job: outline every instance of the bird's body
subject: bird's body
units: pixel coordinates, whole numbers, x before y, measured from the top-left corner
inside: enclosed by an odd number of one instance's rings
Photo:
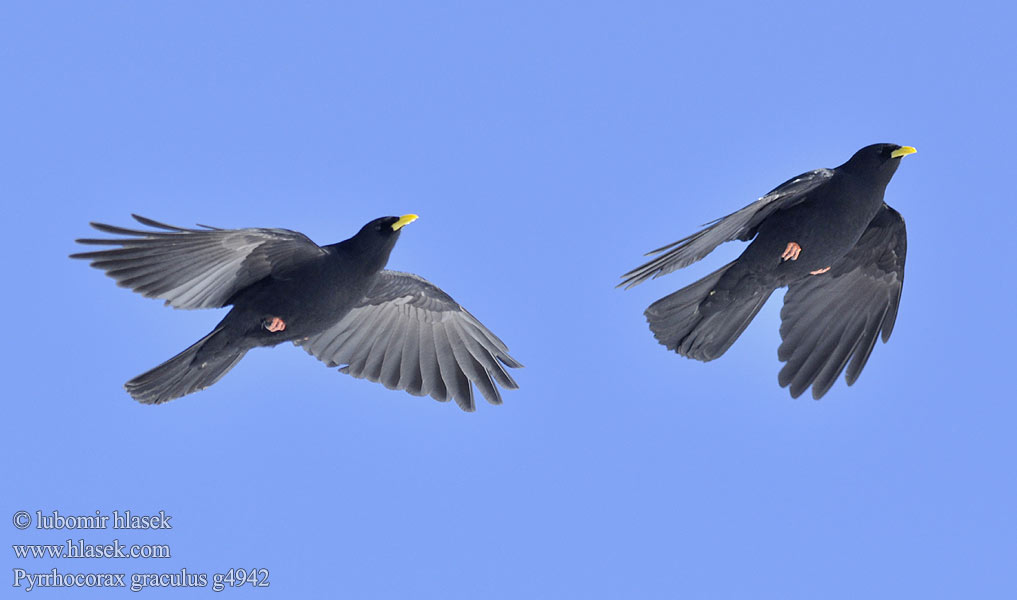
[[[793,206],[775,212],[759,224],[756,235],[718,283],[716,288],[724,290],[751,288],[772,291],[809,276],[815,271],[828,267],[848,252],[857,242],[883,203],[883,189],[873,190],[849,174],[834,171],[824,185],[823,194],[814,193]],[[790,241],[794,241],[804,249],[796,260],[782,260],[781,255]]]
[[[222,378],[250,349],[292,342],[331,366],[342,366],[341,371],[417,395],[430,395],[442,401],[454,398],[464,410],[474,410],[472,385],[476,385],[491,403],[501,403],[496,383],[510,390],[518,387],[504,369],[522,366],[509,356],[503,343],[444,292],[418,276],[384,270],[401,228],[417,216],[374,219],[348,240],[321,248],[297,232],[279,229],[183,229],[135,216],[156,231],[140,231],[93,223],[101,231],[130,237],[119,239],[84,239],[80,243],[113,245],[121,248],[71,255],[104,270],[121,285],[180,308],[233,307],[212,331],[181,354],[124,384],[128,392],[140,402],[157,404],[206,388]]]
[[[248,338],[259,346],[273,346],[319,333],[344,316],[367,294],[378,274],[387,264],[388,252],[365,254],[352,239],[323,247],[324,253],[281,273],[274,273],[238,291],[227,303],[234,306],[222,322],[234,327],[249,328]],[[284,331],[272,332],[262,326],[263,320],[272,317],[279,318],[286,323]]]
[[[811,195],[796,205],[776,212],[760,224],[757,235],[747,246],[738,262],[755,272],[770,276],[775,287],[783,287],[796,280],[809,275],[811,271],[829,266],[853,247],[883,202],[883,193],[869,193],[844,173],[834,173],[826,183],[824,193]],[[794,240],[804,249],[796,260],[781,260],[781,254],[790,240]]]
[[[663,254],[627,274],[623,284],[633,285],[698,261],[725,240],[752,240],[738,258],[705,278],[654,303],[645,311],[652,331],[661,343],[682,355],[706,361],[720,357],[739,336],[775,289],[787,286],[791,289],[825,288],[811,300],[842,311],[829,313],[809,341],[810,348],[800,347],[797,360],[786,337],[779,353],[789,363],[781,373],[781,384],[790,383],[795,397],[811,384],[816,398],[824,394],[851,356],[861,356],[857,372],[863,366],[878,331],[886,322],[892,327],[903,276],[904,227],[899,215],[884,203],[884,192],[902,156],[914,150],[887,143],[863,148],[841,167],[808,172],[785,182],[753,204],[715,222],[705,230],[653,252]],[[879,288],[864,298],[860,287],[838,288],[857,276],[885,280]],[[851,304],[831,295],[834,290],[845,297],[853,295],[856,306],[881,305],[882,314],[853,315]],[[795,295],[790,292],[783,315],[786,323],[795,321]],[[863,268],[884,265],[886,273],[867,273]],[[888,236],[874,235],[885,228],[893,234]],[[867,263],[856,264],[859,253]],[[814,352],[827,352],[827,357],[814,356]],[[849,370],[849,383],[858,375]]]

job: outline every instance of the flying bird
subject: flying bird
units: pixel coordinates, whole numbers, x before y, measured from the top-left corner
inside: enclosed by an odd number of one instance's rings
[[[917,152],[913,147],[884,143],[864,147],[838,168],[813,170],[788,180],[752,204],[710,223],[701,231],[648,253],[657,257],[622,276],[625,289],[697,262],[725,241],[752,241],[737,259],[700,280],[651,304],[644,313],[657,341],[680,355],[706,362],[718,358],[735,342],[775,289],[788,286],[781,315],[779,358],[784,363],[777,380],[796,398],[811,386],[814,399],[822,398],[847,366],[846,380],[849,386],[857,380],[880,334],[885,344],[893,331],[902,289],[906,249],[906,227],[900,214],[884,202],[884,191],[904,156]]]
[[[506,368],[521,368],[501,340],[447,294],[421,276],[384,269],[403,227],[418,218],[411,214],[400,217],[382,217],[365,224],[351,239],[320,247],[303,234],[291,230],[259,228],[223,229],[199,225],[197,229],[176,227],[132,214],[147,230],[131,229],[91,222],[96,230],[121,237],[77,240],[81,244],[114,247],[70,256],[87,260],[125,287],[180,309],[233,307],[213,330],[177,356],[125,383],[125,389],[135,400],[156,405],[206,388],[218,381],[251,349],[291,342],[323,362],[343,372],[419,396],[428,395],[442,402],[453,398],[463,411],[475,410],[473,386],[492,404],[501,404],[499,386],[510,390],[519,388]]]

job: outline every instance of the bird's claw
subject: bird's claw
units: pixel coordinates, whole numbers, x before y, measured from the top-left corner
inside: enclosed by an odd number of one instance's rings
[[[810,271],[810,275],[819,275],[825,273],[831,269],[831,266],[829,266],[824,268],[812,271]]]
[[[785,250],[781,256],[782,260],[790,260],[794,261],[798,259],[802,249],[800,245],[795,242],[789,242]]]
[[[264,327],[271,332],[277,332],[285,330],[286,326],[285,322],[281,319],[277,317],[272,317],[270,320],[266,319],[264,323]]]

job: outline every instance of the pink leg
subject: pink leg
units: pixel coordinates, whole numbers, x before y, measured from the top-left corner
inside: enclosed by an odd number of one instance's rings
[[[802,249],[800,245],[795,242],[789,242],[785,250],[781,256],[782,260],[797,260],[800,254]]]
[[[277,317],[272,317],[271,320],[265,323],[265,328],[271,332],[277,332],[285,330],[286,326],[285,322],[281,319]]]

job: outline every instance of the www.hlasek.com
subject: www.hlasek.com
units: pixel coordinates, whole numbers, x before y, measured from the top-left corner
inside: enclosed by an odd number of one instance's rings
[[[100,544],[86,543],[84,539],[73,540],[68,538],[64,544],[16,544],[12,545],[15,557],[19,559],[32,558],[38,559],[45,558],[55,559],[68,558],[171,558],[171,551],[169,546],[164,544],[137,544],[126,546],[117,539],[108,544]]]
[[[181,588],[210,587],[215,592],[230,588],[249,586],[255,588],[269,587],[269,570],[264,568],[233,568],[221,573],[191,572],[184,567],[177,572],[66,572],[54,567],[47,571],[33,572],[29,569],[17,567],[13,571],[13,587],[31,591],[44,588],[128,588],[135,592],[148,588],[172,587]],[[104,515],[99,509],[88,515],[63,515],[56,511],[49,513],[37,511],[33,514],[23,510],[15,513],[12,521],[16,529],[57,530],[172,530],[171,517],[161,510],[154,515],[115,511]],[[94,543],[80,539],[67,539],[61,544],[13,544],[12,548],[15,558],[20,560],[43,559],[171,559],[172,553],[169,544],[122,544],[118,538],[109,543]]]

